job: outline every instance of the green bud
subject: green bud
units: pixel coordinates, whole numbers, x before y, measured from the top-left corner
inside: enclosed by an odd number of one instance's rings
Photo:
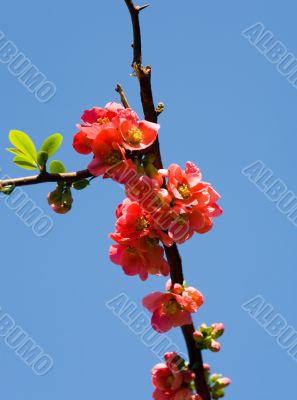
[[[40,151],[37,156],[37,161],[41,171],[43,171],[45,168],[46,164],[48,160],[48,153],[44,151]]]

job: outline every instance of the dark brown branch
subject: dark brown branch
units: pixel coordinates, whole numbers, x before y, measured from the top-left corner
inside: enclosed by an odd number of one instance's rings
[[[158,114],[154,105],[151,83],[151,66],[142,67],[142,58],[141,35],[139,19],[139,11],[145,7],[135,6],[132,0],[124,0],[129,10],[133,27],[133,46],[134,52],[132,65],[140,84],[141,99],[144,113],[146,120],[157,123]],[[204,376],[203,361],[201,351],[196,348],[195,342],[193,337],[194,329],[194,324],[185,326],[181,328],[185,339],[189,355],[190,367],[195,366],[196,379],[195,384],[197,392],[199,393],[203,400],[210,400],[210,393]],[[183,275],[182,262],[177,246],[175,244],[171,247],[165,247],[166,254],[170,267],[170,272],[172,283],[178,283],[183,284],[184,279]],[[160,150],[159,140],[148,150],[156,155],[156,160],[155,164],[157,168],[163,168]]]
[[[50,182],[62,182],[71,183],[87,178],[94,177],[88,170],[81,170],[81,171],[65,173],[61,174],[52,174],[45,172],[38,175],[12,179],[0,180],[0,189],[6,186],[25,186],[43,183]]]
[[[142,59],[141,40],[141,35],[139,19],[139,15],[140,9],[139,7],[135,7],[132,1],[130,0],[125,0],[125,2],[129,10],[131,16],[133,28],[133,37],[134,35],[133,44],[133,63],[140,64],[142,63]]]

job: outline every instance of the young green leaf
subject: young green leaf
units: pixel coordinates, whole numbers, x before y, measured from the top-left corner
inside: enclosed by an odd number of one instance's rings
[[[29,170],[33,170],[37,169],[37,165],[28,158],[22,157],[20,156],[16,156],[13,160],[13,161],[18,167]]]
[[[6,148],[6,150],[15,155],[24,156],[24,153],[18,149],[16,148]]]
[[[59,149],[61,145],[63,140],[63,136],[61,134],[57,133],[50,136],[46,139],[45,140],[42,145],[40,151],[43,151],[47,153],[48,155],[48,157],[50,157]]]
[[[61,161],[57,160],[52,160],[49,165],[49,169],[51,173],[56,174],[65,173],[66,171],[66,169],[64,165]]]
[[[48,153],[43,151],[39,151],[41,152],[38,152],[37,159],[38,164],[40,168],[40,170],[44,171],[45,169],[46,164],[48,159]]]
[[[17,130],[11,130],[9,134],[9,138],[10,142],[14,145],[16,149],[23,153],[29,159],[34,162],[37,162],[37,154],[35,146],[30,137],[25,133],[21,131]]]

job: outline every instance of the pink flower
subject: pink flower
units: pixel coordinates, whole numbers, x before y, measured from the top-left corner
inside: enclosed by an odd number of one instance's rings
[[[182,294],[183,302],[184,309],[192,313],[196,312],[202,305],[204,301],[204,299],[202,293],[196,289],[192,287],[186,287]]]
[[[141,150],[147,148],[153,144],[157,137],[160,126],[159,124],[153,123],[145,120],[141,121],[139,120],[137,115],[131,110],[127,109],[126,111],[127,115],[121,115],[118,119],[118,124],[119,130],[122,136],[123,142],[123,147],[128,150]]]
[[[181,326],[191,324],[192,322],[191,316],[189,312],[184,310],[183,305],[183,301],[182,296],[171,293],[167,293],[155,292],[143,298],[143,306],[153,313],[151,322],[154,329],[159,333],[163,333],[169,330],[173,327]]]
[[[147,199],[160,190],[160,185],[158,181],[154,179],[152,179],[145,175],[138,174],[132,178],[125,186],[125,190],[126,194],[132,201],[136,201],[140,202],[143,208],[143,203],[147,202]]]
[[[176,164],[169,165],[168,172],[168,188],[170,192],[175,198],[177,203],[184,204],[188,205],[197,204],[197,195],[201,190],[201,180],[202,176],[200,170],[192,162],[187,162],[185,172]]]
[[[85,111],[82,116],[83,123],[77,125],[79,131],[74,137],[73,142],[73,146],[76,151],[81,154],[85,154],[94,153],[94,161],[90,164],[89,169],[92,174],[98,176],[105,172],[102,166],[110,166],[124,159],[120,155],[124,155],[125,150],[140,150],[150,146],[156,139],[160,126],[144,120],[140,121],[136,113],[130,109],[126,109],[118,103],[108,103],[104,109],[96,107]]]
[[[204,210],[197,206],[190,208],[176,205],[172,210],[172,220],[168,228],[168,233],[170,238],[176,243],[181,244],[192,237],[195,232],[202,234],[207,232],[211,229],[213,224],[211,219]]]
[[[167,352],[164,357],[166,364],[157,364],[152,370],[152,382],[155,389],[152,397],[156,400],[202,400],[200,396],[193,394],[191,387],[195,379],[195,373],[188,368],[188,364],[176,352]]]
[[[196,289],[191,287],[187,288],[182,287],[182,291],[180,285],[173,285],[173,287],[167,281],[167,290],[170,286],[170,291],[166,293],[156,292],[150,294],[143,298],[143,304],[152,314],[152,325],[155,330],[161,333],[164,333],[174,327],[186,325],[192,323],[191,313],[195,312],[200,308],[203,303],[203,295]]]
[[[92,152],[94,153],[94,157],[92,161],[88,167],[89,171],[95,176],[99,176],[105,173],[107,173],[110,168],[121,163],[125,158],[124,152],[120,146],[120,140],[119,135],[117,130],[113,128],[107,128],[100,130],[100,133],[92,140],[91,145]]]
[[[151,224],[151,219],[150,215],[144,212],[140,206],[138,202],[134,202],[127,198],[117,209],[116,214],[117,219],[115,229],[116,227],[115,233],[109,236],[114,240],[121,243],[133,240],[148,235],[152,229]]]
[[[164,364],[157,364],[152,370],[152,380],[153,386],[157,389],[164,391],[175,391],[180,388],[183,382],[183,374],[179,372],[174,374],[172,372],[168,366]]]
[[[117,265],[121,266],[125,274],[130,276],[139,275],[140,279],[145,280],[147,279],[149,274],[156,275],[161,275],[167,276],[169,273],[169,266],[167,262],[164,258],[164,249],[158,244],[158,240],[147,237],[125,244],[121,244],[111,245],[109,254],[111,261]]]
[[[125,110],[121,105],[114,103],[108,103],[104,109],[95,107],[90,110],[85,111],[81,118],[84,124],[78,124],[79,131],[74,137],[73,146],[76,151],[81,154],[88,154],[92,152],[92,141],[99,135],[101,131],[107,128],[116,129],[118,128],[112,123],[113,119],[117,116],[120,111]]]

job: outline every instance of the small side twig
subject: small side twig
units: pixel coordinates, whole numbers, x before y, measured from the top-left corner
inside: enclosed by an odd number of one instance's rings
[[[122,103],[125,108],[130,108],[130,106],[123,90],[122,86],[119,84],[118,83],[115,90],[119,93],[121,100]]]

